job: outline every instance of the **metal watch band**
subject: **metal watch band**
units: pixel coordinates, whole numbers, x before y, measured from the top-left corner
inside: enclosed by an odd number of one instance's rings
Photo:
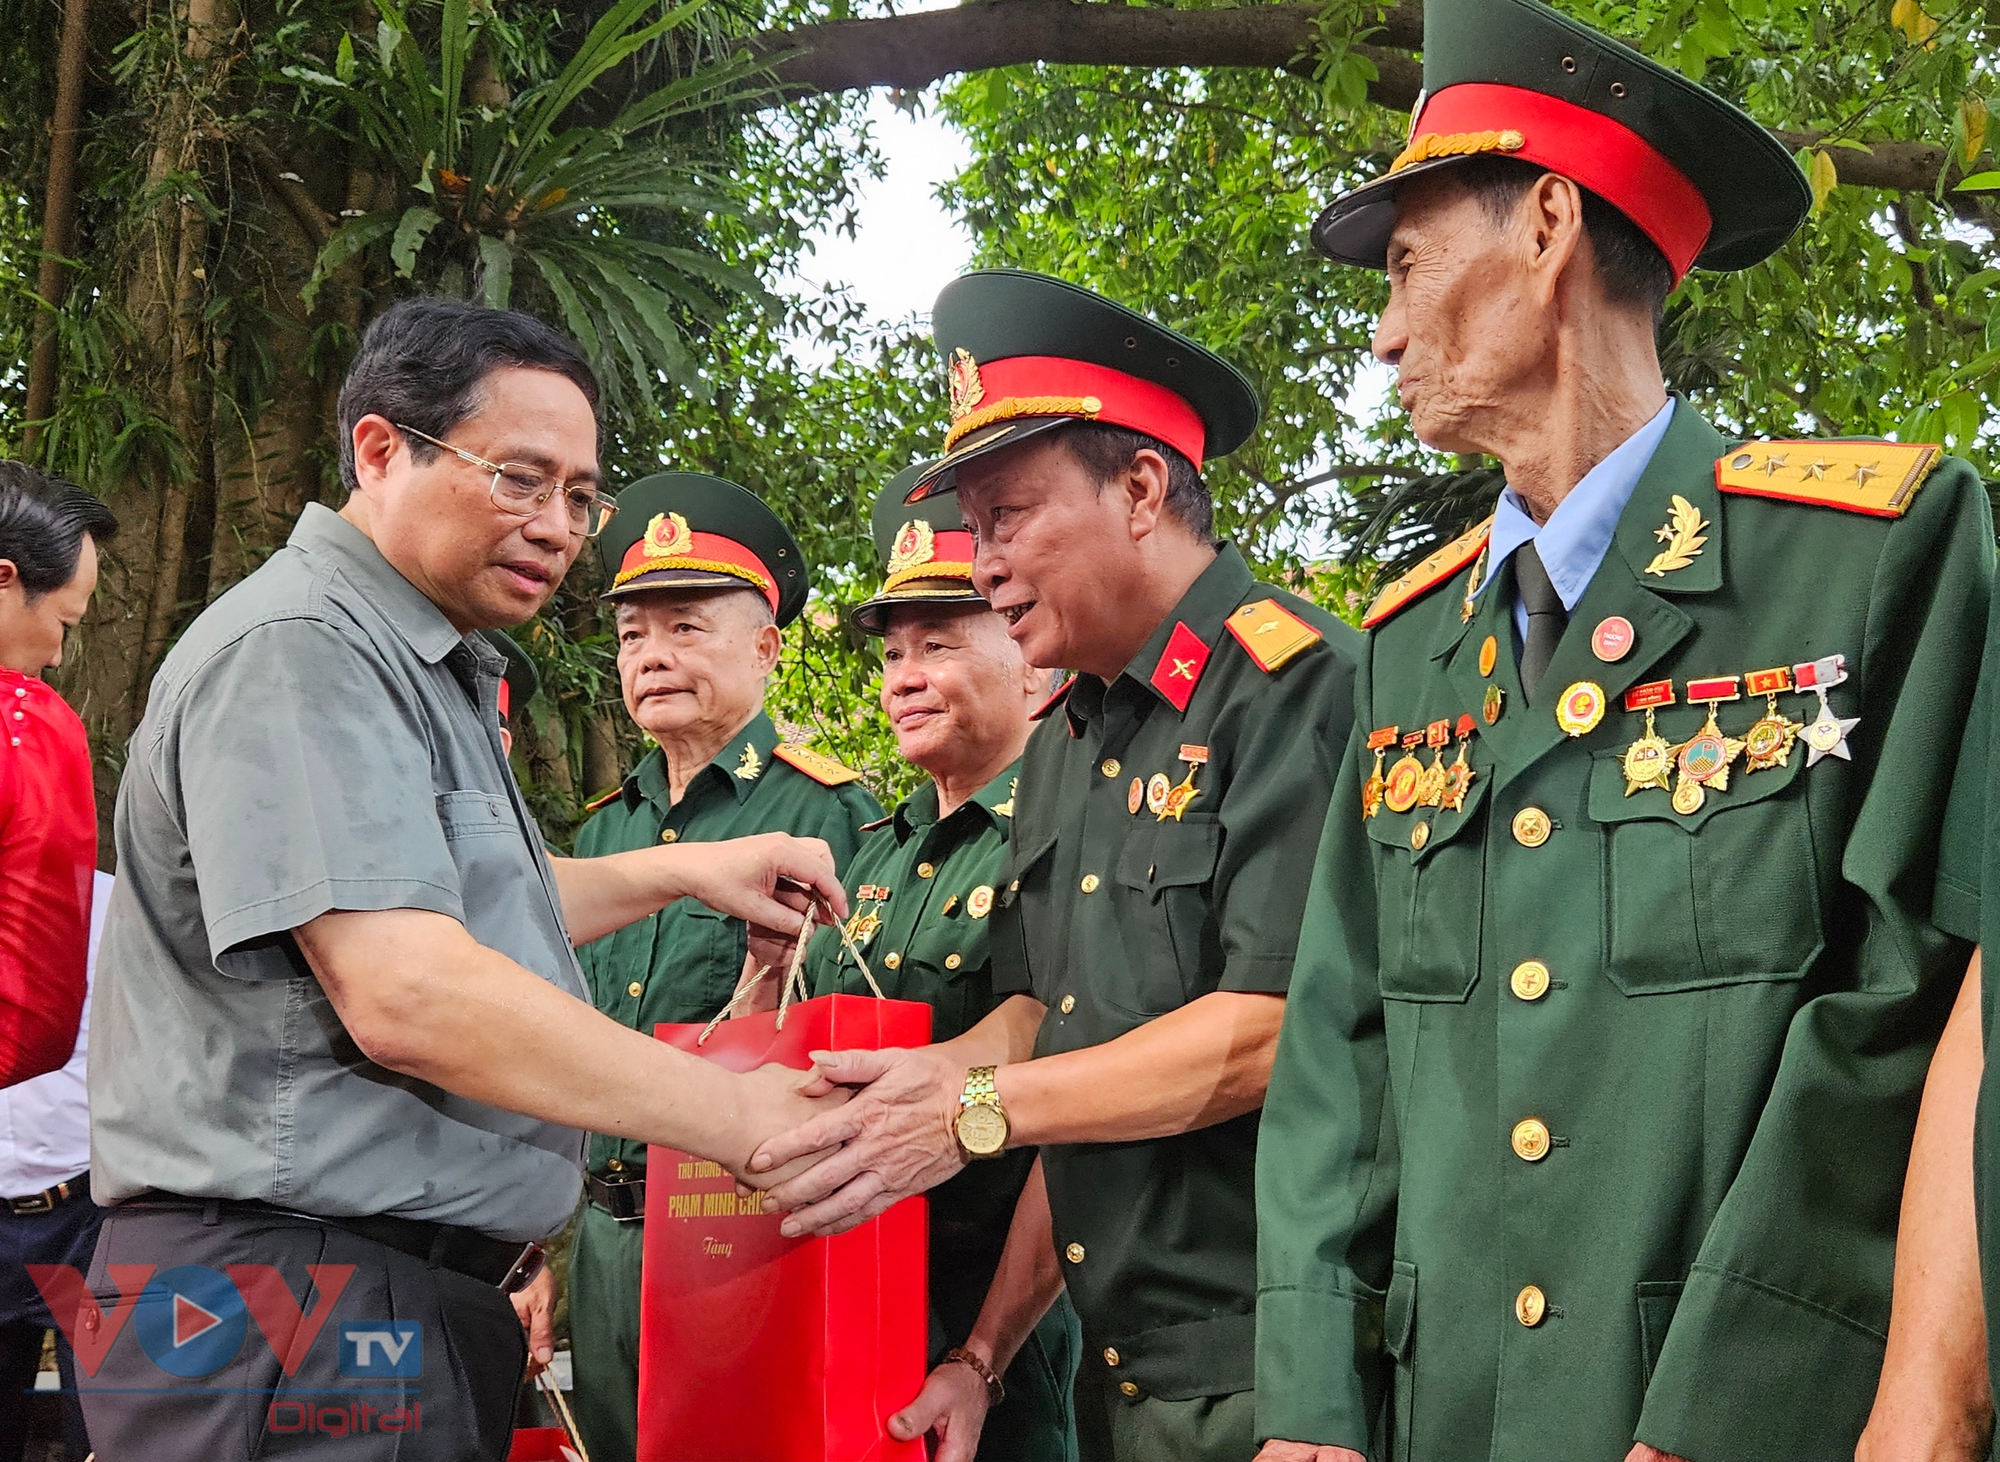
[[[997,1407],[1004,1401],[1006,1393],[1002,1380],[984,1361],[971,1351],[962,1347],[954,1347],[946,1353],[942,1363],[959,1363],[973,1370],[986,1384],[989,1395],[989,1405]]]
[[[998,1106],[999,1102],[995,1077],[997,1067],[990,1065],[969,1068],[961,1097],[961,1106],[983,1105]]]

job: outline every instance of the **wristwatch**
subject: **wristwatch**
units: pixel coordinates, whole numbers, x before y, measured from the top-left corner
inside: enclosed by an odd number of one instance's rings
[[[989,1406],[997,1407],[1005,1400],[1006,1392],[1002,1379],[982,1360],[974,1353],[963,1347],[954,1347],[946,1353],[941,1363],[956,1363],[964,1365],[980,1377],[987,1389]]]
[[[966,1157],[972,1160],[990,1159],[1000,1156],[1005,1150],[1010,1132],[1009,1121],[999,1099],[994,1079],[996,1067],[988,1065],[969,1069],[961,1096],[961,1105],[954,1121],[955,1136]]]

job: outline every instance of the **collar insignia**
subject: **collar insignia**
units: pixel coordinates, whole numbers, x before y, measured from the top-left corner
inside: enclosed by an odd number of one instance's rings
[[[739,778],[746,781],[754,781],[760,776],[764,768],[761,760],[756,751],[753,743],[746,742],[741,758],[734,774]]]

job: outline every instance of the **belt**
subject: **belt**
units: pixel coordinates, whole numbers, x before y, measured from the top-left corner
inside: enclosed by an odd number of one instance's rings
[[[20,1197],[1,1200],[14,1215],[29,1216],[50,1212],[61,1205],[81,1196],[87,1191],[87,1172],[40,1192]]]
[[[643,1221],[646,1207],[646,1179],[644,1173],[621,1172],[603,1178],[587,1174],[585,1180],[586,1192],[590,1202],[620,1222]]]
[[[327,1225],[405,1254],[432,1267],[444,1268],[513,1294],[531,1283],[543,1268],[544,1252],[540,1245],[499,1240],[471,1229],[386,1215],[338,1217],[302,1213],[255,1200],[206,1199],[153,1191],[118,1207],[214,1210],[219,1213],[300,1220]]]

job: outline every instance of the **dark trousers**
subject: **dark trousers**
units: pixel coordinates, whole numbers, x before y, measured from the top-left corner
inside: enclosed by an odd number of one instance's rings
[[[233,1462],[275,1458],[338,1462],[498,1462],[506,1457],[527,1345],[509,1299],[497,1288],[310,1219],[223,1212],[210,1207],[108,1209],[89,1274],[89,1288],[108,1324],[120,1293],[111,1266],[152,1266],[158,1271],[128,1320],[80,1386],[97,1462]],[[269,1290],[232,1310],[230,1293],[249,1293],[237,1282],[266,1270],[230,1271],[230,1266],[269,1266],[309,1328],[323,1300],[306,1266],[352,1266],[323,1327],[308,1347],[281,1322],[288,1307]],[[414,1375],[384,1375],[388,1351],[367,1336],[394,1334]],[[274,1345],[259,1309],[277,1318],[283,1344]],[[321,1269],[319,1283],[332,1291],[340,1271]],[[415,1352],[406,1336],[417,1325]]]
[[[0,1207],[0,1462],[20,1462],[27,1439],[31,1392],[38,1371],[46,1332],[55,1327],[41,1293],[26,1271],[29,1264],[88,1266],[103,1211],[89,1201],[87,1173],[71,1181],[77,1196],[44,1213],[17,1214]],[[90,1450],[75,1392],[75,1373],[70,1346],[58,1329],[56,1349],[62,1392],[48,1399],[51,1411],[59,1412],[63,1442],[75,1462],[81,1462]]]

